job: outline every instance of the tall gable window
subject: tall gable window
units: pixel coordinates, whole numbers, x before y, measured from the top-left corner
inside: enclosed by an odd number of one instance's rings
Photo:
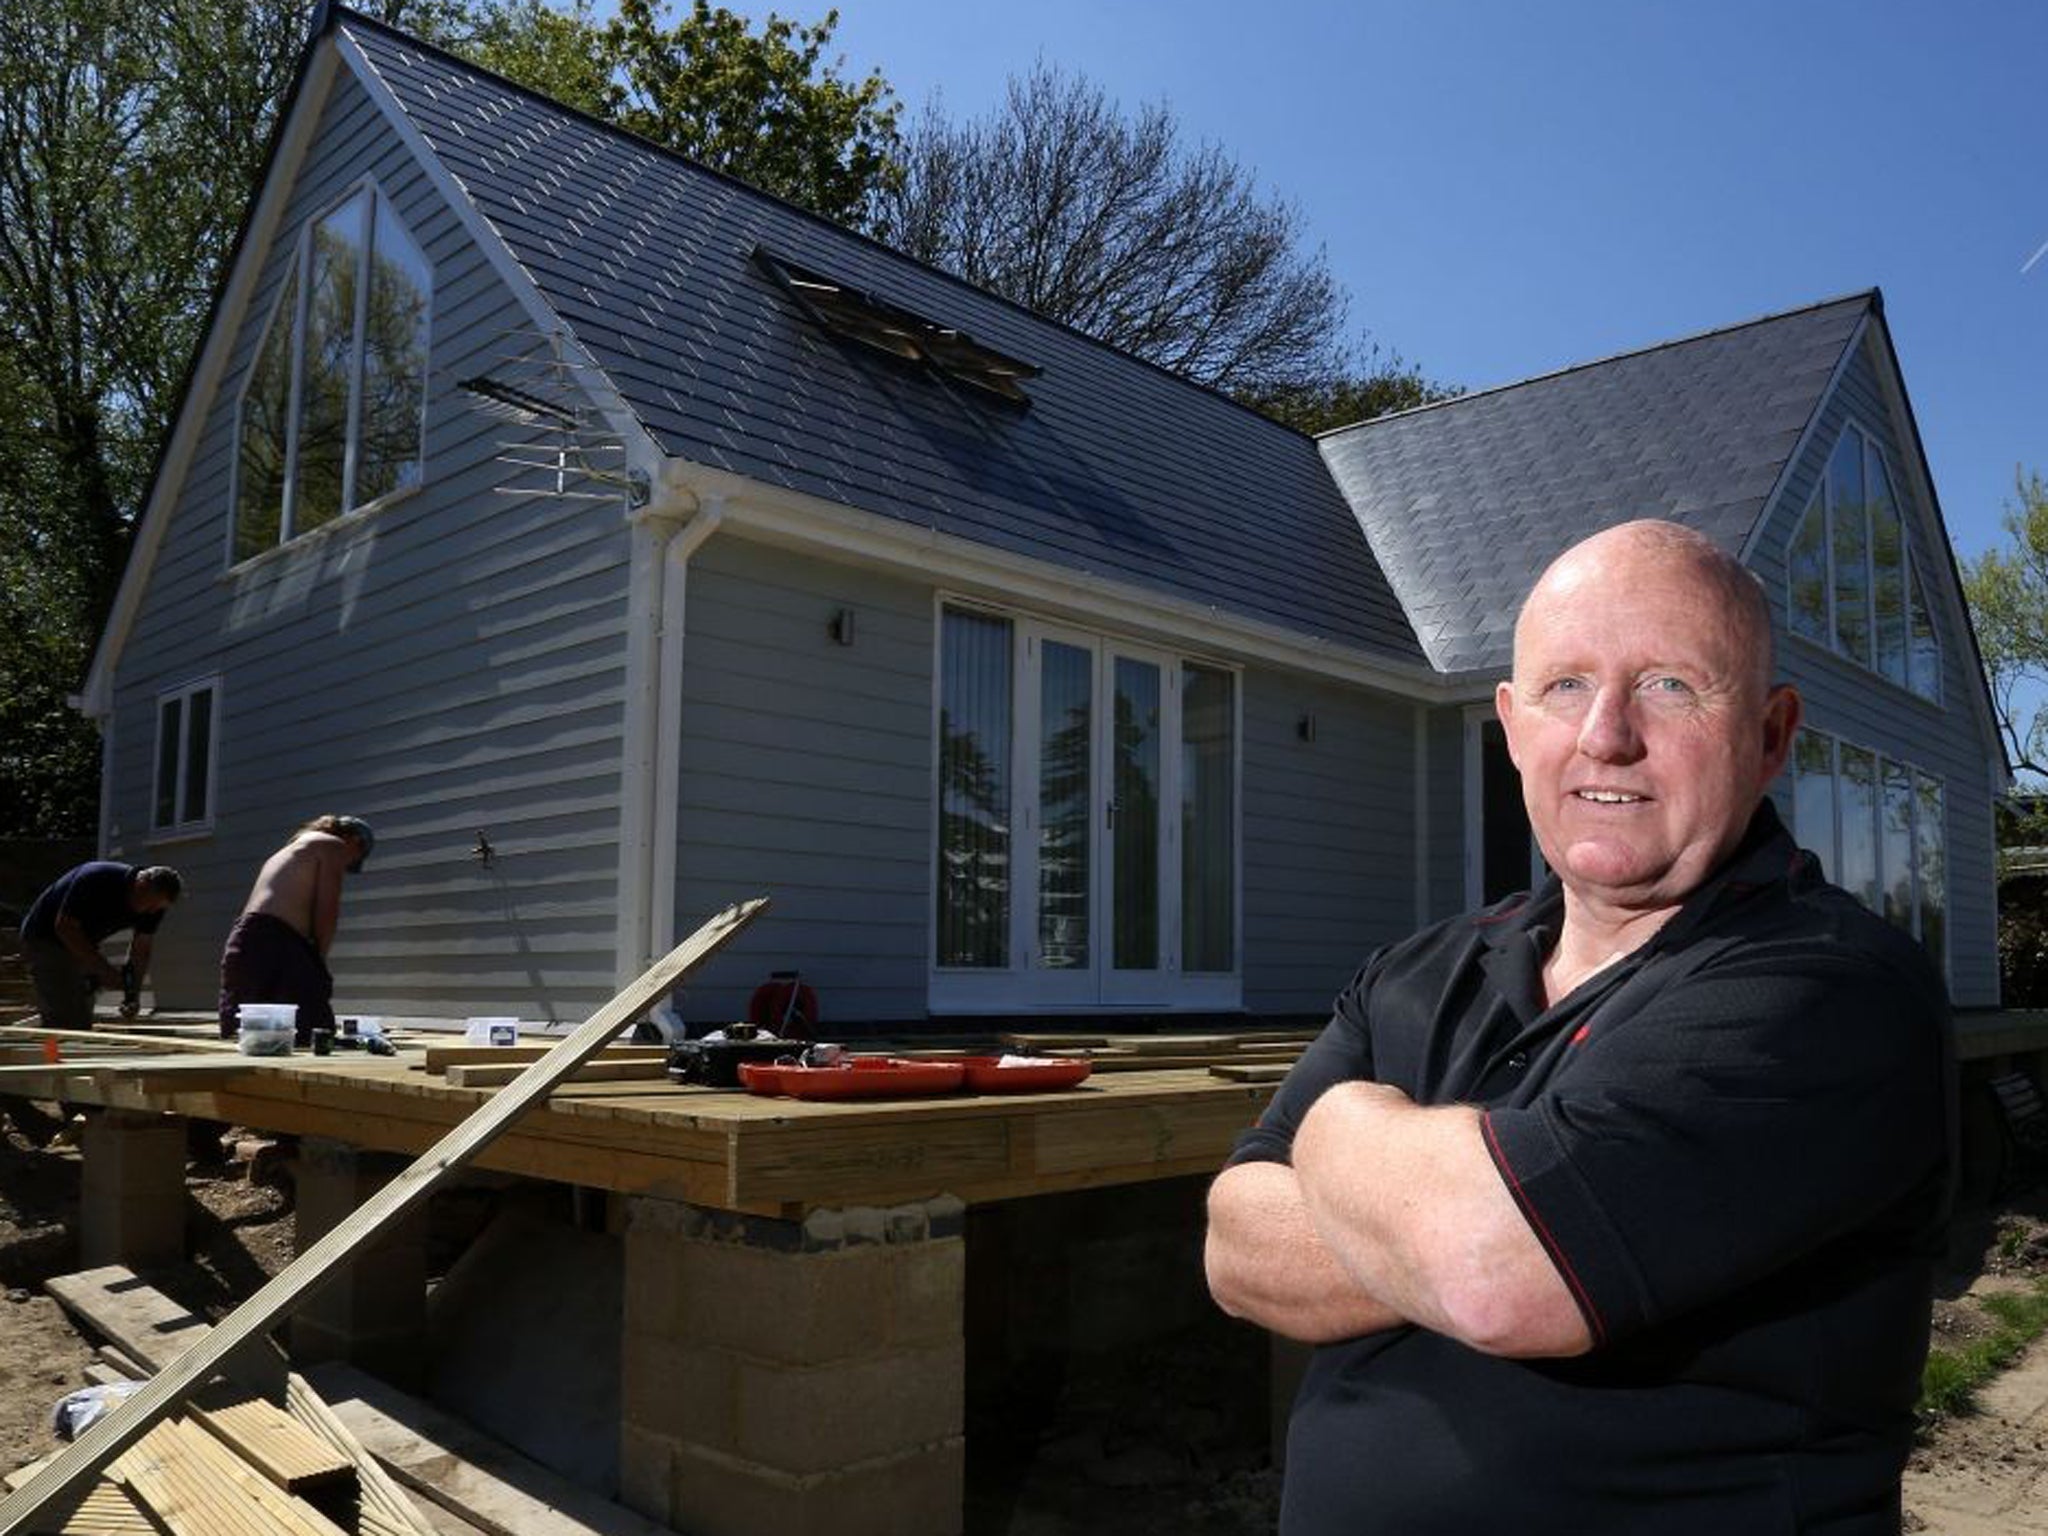
[[[1912,565],[1899,504],[1883,456],[1872,439],[1853,425],[1846,426],[1795,531],[1788,561],[1788,608],[1792,632],[1830,648],[1929,700],[1940,699],[1940,652],[1924,586]]]
[[[243,561],[420,481],[432,282],[430,266],[381,191],[367,183],[303,231],[256,355],[238,408],[233,507],[233,559]]]

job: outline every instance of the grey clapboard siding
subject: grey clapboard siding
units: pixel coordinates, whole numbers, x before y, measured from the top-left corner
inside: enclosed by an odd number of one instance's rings
[[[1792,536],[1845,424],[1852,421],[1879,443],[1904,512],[1913,563],[1937,595],[1949,576],[1944,536],[1932,510],[1915,498],[1903,455],[1903,436],[1887,401],[1865,340],[1821,409],[1818,425],[1771,511],[1750,562],[1770,594],[1779,643],[1779,672],[1801,690],[1808,726],[1939,776],[1944,786],[1949,874],[1950,986],[1959,1006],[1995,1006],[1998,1000],[1991,774],[1998,747],[1982,740],[1971,709],[1973,691],[1981,689],[1970,639],[1950,621],[1946,603],[1933,602],[1943,655],[1943,703],[1935,705],[1813,642],[1789,635],[1786,566]],[[1790,772],[1773,789],[1782,810],[1791,818]]]
[[[1414,713],[1408,704],[1257,667],[1245,674],[1243,800],[1244,1005],[1253,1014],[1320,1014],[1372,949],[1414,928]],[[1316,716],[1315,741],[1300,741],[1296,724],[1305,712]]]
[[[934,595],[930,588],[727,537],[710,539],[693,558],[688,576],[676,924],[680,932],[739,897],[768,894],[774,903],[766,917],[694,978],[682,1010],[693,1026],[743,1018],[748,994],[774,968],[798,968],[819,992],[823,1021],[917,1020],[925,1015],[930,916]],[[838,646],[827,633],[831,615],[844,606],[856,612],[855,644]]]
[[[298,174],[196,450],[115,681],[113,843],[117,855],[177,863],[192,887],[163,930],[155,988],[163,1005],[210,1006],[220,945],[258,864],[302,819],[328,809],[371,818],[380,842],[367,872],[349,881],[334,962],[340,1004],[357,1011],[576,1017],[611,993],[616,920],[627,533],[619,504],[503,491],[513,473],[496,457],[511,428],[474,410],[450,382],[487,368],[521,337],[527,318],[358,85],[342,70]],[[228,515],[236,399],[282,286],[298,230],[368,175],[388,194],[435,269],[425,480],[422,488],[229,571]],[[208,835],[166,842],[148,836],[155,698],[160,690],[206,675],[220,676],[215,825]],[[489,868],[472,856],[479,831],[496,849]]]

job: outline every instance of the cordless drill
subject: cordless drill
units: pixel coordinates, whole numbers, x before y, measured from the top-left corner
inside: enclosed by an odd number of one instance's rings
[[[123,996],[119,1011],[122,1019],[133,1019],[139,1014],[140,1004],[139,979],[133,962],[125,962],[120,970]]]

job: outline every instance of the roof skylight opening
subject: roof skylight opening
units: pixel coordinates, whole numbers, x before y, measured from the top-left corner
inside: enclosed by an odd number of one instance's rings
[[[928,319],[831,278],[799,266],[759,246],[754,253],[755,262],[820,328],[875,348],[903,360],[923,364],[947,378],[974,386],[1021,407],[1031,403],[1018,381],[1038,376],[1043,370],[978,343],[961,330]]]

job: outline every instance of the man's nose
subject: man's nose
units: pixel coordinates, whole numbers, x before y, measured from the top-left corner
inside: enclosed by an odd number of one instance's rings
[[[1578,741],[1578,750],[1587,757],[1601,762],[1631,762],[1642,756],[1642,740],[1633,716],[1632,697],[1627,690],[1598,689],[1583,720]]]

